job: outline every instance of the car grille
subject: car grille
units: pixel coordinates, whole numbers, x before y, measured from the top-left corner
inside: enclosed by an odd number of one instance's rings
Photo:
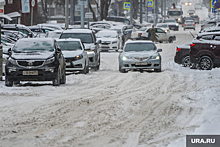
[[[36,66],[34,67],[39,66],[43,65],[44,61],[17,61],[18,65],[21,66]]]
[[[111,43],[107,42],[104,42],[100,44],[104,45],[109,45]]]
[[[65,58],[65,61],[68,62],[76,61],[76,59],[74,58]]]
[[[149,57],[134,57],[134,59],[141,61],[149,59]]]

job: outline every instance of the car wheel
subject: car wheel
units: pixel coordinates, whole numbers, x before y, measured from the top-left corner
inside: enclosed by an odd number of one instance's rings
[[[161,72],[161,68],[157,69],[154,69],[155,72]]]
[[[60,86],[60,73],[61,75],[60,70],[58,67],[58,71],[56,77],[53,81],[53,86]]]
[[[119,63],[119,71],[122,73],[126,73],[129,72],[124,69],[121,69],[121,65]]]
[[[85,61],[84,69],[81,71],[81,73],[86,74],[87,72],[87,66]]]
[[[191,66],[190,57],[188,56],[186,56],[182,58],[182,65],[185,67],[190,67]]]
[[[212,59],[208,56],[204,56],[200,58],[199,65],[200,69],[205,70],[211,70],[213,67],[213,63]]]
[[[5,86],[10,87],[14,86],[13,85],[13,80],[7,78],[7,77],[6,75],[5,82]]]
[[[14,84],[20,84],[20,81],[14,81]]]
[[[173,43],[173,38],[171,37],[169,37],[169,43]]]
[[[60,84],[66,84],[66,70],[64,68],[63,72],[60,82]]]
[[[89,73],[89,66],[87,65],[86,69],[86,73]]]

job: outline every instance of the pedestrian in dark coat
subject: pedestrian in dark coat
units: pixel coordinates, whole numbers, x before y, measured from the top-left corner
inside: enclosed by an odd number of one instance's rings
[[[150,32],[150,38],[149,38],[153,43],[155,40],[158,41],[156,37],[160,37],[156,34],[156,31],[154,27],[154,25],[151,26],[153,27],[149,30]]]

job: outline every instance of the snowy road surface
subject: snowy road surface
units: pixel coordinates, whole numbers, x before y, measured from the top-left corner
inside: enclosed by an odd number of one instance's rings
[[[67,76],[67,84],[58,87],[54,87],[49,83],[24,83],[10,87],[5,87],[3,81],[0,82],[0,146],[27,147],[44,146],[60,146],[99,147],[154,147],[175,146],[179,143],[178,147],[185,147],[184,142],[185,135],[197,132],[201,134],[208,133],[214,133],[219,134],[218,130],[213,130],[214,127],[220,126],[219,122],[220,82],[220,69],[217,68],[210,71],[193,70],[174,63],[173,59],[175,54],[176,45],[179,45],[191,41],[192,36],[181,28],[178,32],[171,32],[176,34],[177,40],[173,43],[168,43],[156,44],[158,48],[162,48],[162,73],[148,72],[137,72],[119,73],[118,68],[118,53],[101,53],[101,64],[100,71],[95,72],[93,71],[86,75],[80,74]],[[198,24],[196,31],[192,31],[195,35],[201,27]],[[209,132],[205,129],[207,125],[213,132]]]

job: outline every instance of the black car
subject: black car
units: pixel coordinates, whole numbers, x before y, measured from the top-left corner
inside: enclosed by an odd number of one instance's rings
[[[189,67],[191,66],[190,59],[189,55],[190,47],[191,42],[181,45],[177,46],[176,49],[176,53],[174,58],[174,62],[180,64],[181,64],[185,67]]]
[[[21,81],[53,81],[53,85],[55,86],[59,86],[61,84],[65,84],[66,82],[65,67],[66,67],[64,58],[60,48],[59,48],[58,44],[54,39],[48,38],[41,39],[39,38],[22,38],[24,39],[19,39],[15,44],[12,49],[9,49],[8,53],[9,57],[7,61],[6,60],[5,71],[6,75],[5,80],[5,85],[8,86],[13,86],[13,83],[18,83]]]

